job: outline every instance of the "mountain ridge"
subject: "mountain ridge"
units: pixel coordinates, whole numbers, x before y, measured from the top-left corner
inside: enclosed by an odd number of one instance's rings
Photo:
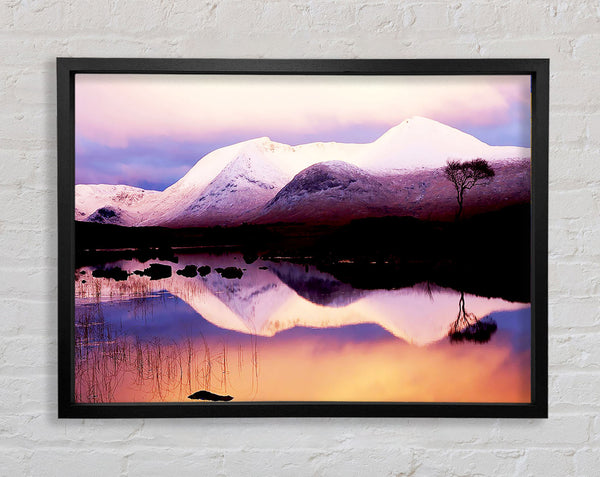
[[[330,216],[352,217],[386,213],[411,213],[411,206],[424,200],[408,192],[411,186],[401,180],[421,171],[421,193],[428,194],[428,182],[437,180],[447,160],[468,160],[480,157],[486,159],[494,166],[529,163],[530,149],[510,146],[491,146],[462,131],[432,120],[418,116],[407,119],[389,130],[372,143],[365,144],[321,142],[293,146],[272,141],[267,137],[255,138],[212,151],[201,159],[178,181],[163,191],[151,191],[123,185],[76,185],[76,220],[95,221],[131,226],[166,226],[175,228],[197,226],[234,226],[246,222],[265,223],[269,220],[291,220],[285,214],[303,198],[306,202],[303,209],[296,207],[293,212],[298,221],[311,221],[321,208]],[[510,177],[497,177],[496,183],[507,182],[507,192],[514,195],[514,187],[510,185]],[[303,190],[299,183],[308,178],[313,182],[313,191]],[[449,182],[443,186],[440,200],[448,202]],[[401,204],[396,204],[405,194],[408,199]],[[436,207],[434,198],[427,207]],[[344,192],[340,187],[343,181],[346,185]]]

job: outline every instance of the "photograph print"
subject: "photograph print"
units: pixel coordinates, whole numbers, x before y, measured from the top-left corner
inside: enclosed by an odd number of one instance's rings
[[[73,403],[188,403],[198,406],[233,406],[237,403],[311,402],[428,403],[531,403],[531,142],[532,100],[530,75],[385,75],[75,74],[75,233]]]

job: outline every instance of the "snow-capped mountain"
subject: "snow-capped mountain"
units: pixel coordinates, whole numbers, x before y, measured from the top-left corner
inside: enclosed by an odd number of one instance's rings
[[[387,171],[397,169],[436,168],[444,167],[448,159],[455,159],[463,161],[479,158],[483,158],[490,161],[512,158],[530,158],[530,148],[507,146],[491,146],[468,134],[439,122],[421,117],[412,117],[389,130],[374,142],[370,146],[354,163],[360,167],[375,171]]]
[[[256,219],[258,223],[325,221],[335,221],[349,217],[355,218],[368,216],[374,212],[388,213],[393,211],[388,206],[393,203],[393,197],[378,179],[377,177],[355,166],[342,161],[330,161],[319,163],[309,167],[300,172],[265,205],[261,216]]]
[[[441,220],[453,218],[456,211],[456,190],[445,176],[441,168],[381,174],[374,174],[340,161],[318,163],[300,172],[268,202],[253,222],[265,224],[280,222],[315,223],[343,223],[358,218],[394,215],[399,216],[412,216],[420,219]],[[494,166],[496,176],[488,185],[465,192],[467,204],[464,214],[469,215],[529,201],[530,161],[498,161]]]
[[[103,223],[117,223],[130,226],[137,225],[143,218],[142,212],[144,204],[152,197],[159,195],[159,191],[148,190],[126,185],[88,184],[77,184],[75,188],[75,220],[85,220]]]
[[[253,218],[260,212],[265,203],[272,199],[275,195],[287,182],[287,176],[275,166],[258,154],[252,155],[244,151],[225,167],[184,210],[177,214],[172,213],[160,224],[173,227],[184,226],[191,222],[197,222],[206,225],[230,225],[239,223]]]
[[[213,151],[197,162],[184,177],[162,192],[144,190],[128,186],[78,185],[76,189],[76,219],[133,226],[158,226],[181,227],[222,225],[230,226],[248,222],[264,223],[283,220],[311,220],[325,209],[328,215],[342,217],[411,213],[417,203],[439,206],[439,199],[451,196],[452,185],[442,180],[443,188],[438,198],[427,192],[431,181],[439,177],[448,159],[465,160],[483,158],[491,162],[494,167],[520,163],[525,168],[529,166],[530,148],[490,146],[463,132],[427,118],[413,117],[391,129],[374,142],[368,144],[316,143],[294,146],[274,142],[265,137],[239,143]],[[514,192],[510,177],[500,178],[497,173],[495,190],[507,198]],[[412,183],[414,174],[420,174],[420,183]]]

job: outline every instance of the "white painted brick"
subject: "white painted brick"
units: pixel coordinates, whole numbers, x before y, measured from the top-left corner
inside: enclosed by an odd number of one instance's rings
[[[317,475],[336,477],[340,475],[369,475],[375,468],[384,475],[410,475],[415,468],[414,452],[410,449],[400,449],[394,445],[383,447],[354,448],[335,451],[321,455],[315,459]],[[302,475],[301,467],[297,475]]]
[[[599,152],[594,148],[590,147],[582,147],[575,144],[568,147],[564,145],[553,147],[550,154],[550,177],[551,191],[555,190],[564,185],[568,185],[572,188],[580,189],[582,185],[587,184],[591,182],[600,181],[600,161],[595,160]]]
[[[36,334],[51,335],[56,330],[56,321],[52,315],[56,313],[57,306],[56,302],[44,300],[34,301],[28,298],[23,299],[19,299],[9,296],[3,296],[0,306],[0,316],[2,316],[2,334],[6,337],[24,334]]]
[[[2,375],[0,370],[0,412],[6,415],[13,415],[17,413],[22,413],[29,414],[43,411],[45,407],[46,396],[39,392],[39,379],[21,378],[18,376],[10,376]]]
[[[34,184],[43,179],[39,176],[38,172],[44,163],[40,163],[39,159],[34,159],[33,154],[20,150],[14,150],[6,149],[0,151],[0,186],[6,186],[21,187],[26,184]]]
[[[529,450],[526,454],[523,464],[519,469],[517,475],[537,476],[544,475],[574,475],[575,466],[574,459],[574,450],[538,449],[533,448]]]
[[[497,35],[504,26],[498,21],[499,11],[502,7],[497,2],[466,2],[464,3],[459,3],[450,8],[449,13],[452,17],[456,25],[459,32],[472,33],[479,31],[485,31],[489,34]]]
[[[30,466],[30,461],[34,451],[29,449],[14,448],[8,447],[0,447],[0,477],[11,477],[23,475],[31,475]]]
[[[61,438],[75,446],[87,447],[89,442],[95,442],[109,446],[118,445],[126,443],[132,447],[135,445],[151,444],[149,440],[140,437],[140,433],[144,425],[144,421],[139,419],[132,419],[130,420],[68,420],[61,422],[62,426]]]
[[[86,32],[93,31],[100,33],[110,31],[112,22],[116,15],[116,11],[118,8],[118,3],[126,3],[124,2],[114,2],[87,0],[81,0],[72,2],[65,2],[65,14],[62,20],[64,29]]]
[[[462,450],[458,451],[449,449],[444,451],[434,450],[417,450],[415,460],[419,463],[417,468],[420,472],[415,475],[450,475],[455,476],[474,475],[512,476],[517,475],[517,467],[525,454],[525,450]]]
[[[323,469],[322,465],[323,459],[327,459],[327,456],[331,455],[331,451],[315,449],[297,449],[293,450],[288,450],[286,454],[244,450],[224,452],[223,471],[222,475],[240,475],[244,474],[253,477],[272,474],[277,472],[277,470],[291,476],[310,475],[318,475]],[[261,469],[254,467],[249,469],[246,462],[261,462]]]
[[[13,16],[14,8],[14,4],[5,1],[0,4],[0,24],[7,30],[12,29],[14,21]]]
[[[14,30],[22,30],[35,32],[38,31],[47,31],[60,30],[63,19],[67,10],[65,7],[65,2],[46,0],[31,2],[26,1],[20,2],[14,2],[13,11]]]
[[[590,416],[553,416],[549,421],[524,421],[528,424],[524,426],[522,421],[501,421],[493,434],[493,442],[497,442],[504,448],[511,448],[515,446],[520,449],[530,445],[534,446],[555,445],[576,445],[584,443],[590,439],[589,430]]]
[[[549,366],[577,368],[591,370],[596,370],[600,369],[600,347],[596,344],[600,342],[600,333],[595,333],[575,334],[569,331],[568,333],[550,337],[549,350]]]
[[[311,22],[310,11],[297,8],[297,5],[293,5],[288,2],[278,1],[271,1],[255,7],[248,19],[252,24],[251,26],[252,30],[268,33],[279,32],[281,23],[292,26],[291,31],[298,30],[306,30],[311,28]]]
[[[415,15],[415,20],[411,27],[418,31],[424,31],[431,30],[444,31],[447,36],[449,30],[453,30],[457,27],[453,26],[450,18],[454,13],[454,7],[446,2],[421,2],[410,5],[410,11]]]
[[[319,31],[328,31],[343,32],[355,26],[356,22],[356,9],[352,2],[346,2],[316,1],[310,3],[310,8],[311,24]]]
[[[169,24],[166,17],[166,14],[169,8],[169,3],[165,2],[137,0],[131,0],[124,2],[116,2],[111,5],[111,20],[110,27],[112,31],[125,32],[148,32],[155,31],[161,28],[168,28]]]
[[[548,27],[553,33],[564,32],[569,32],[579,34],[592,32],[597,34],[600,20],[597,3],[591,1],[571,2],[567,2],[563,0],[554,0],[550,2],[545,2],[548,9],[549,15]]]
[[[474,58],[479,58],[478,43],[472,39],[464,36],[453,38],[446,38],[445,35],[438,32],[432,32],[426,31],[420,34],[429,36],[427,42],[432,47],[426,51],[421,51],[420,40],[411,34],[403,34],[397,39],[390,41],[384,50],[376,41],[364,41],[359,45],[361,50],[365,50],[369,57],[382,58],[389,58],[392,51],[394,58],[437,58],[443,57],[451,58],[455,57]]]
[[[33,70],[27,70],[16,76],[14,86],[12,90],[15,97],[16,101],[22,104],[37,104],[56,105],[55,72],[46,70],[39,71]]]
[[[413,470],[414,466],[411,451],[395,448],[372,448],[356,450],[348,449],[341,451],[334,451],[321,449],[316,446],[312,449],[294,449],[284,454],[265,451],[256,451],[244,450],[224,453],[224,475],[245,475],[256,476],[277,474],[281,470],[285,475],[296,476],[315,475],[313,476],[370,475],[376,468],[381,475],[409,475]],[[246,464],[250,461],[262,461],[262,469],[254,468],[249,470]]]
[[[590,441],[590,444],[595,446],[596,448],[600,448],[599,443],[600,445],[600,416],[596,413],[592,423],[591,432],[592,437]]]
[[[23,298],[38,299],[43,298],[48,299],[56,290],[56,272],[54,268],[39,268],[35,265],[30,268],[0,268],[0,286],[2,290],[3,296],[8,296],[14,298]]]
[[[489,57],[509,58],[513,57],[518,58],[525,58],[530,57],[550,59],[551,71],[560,71],[572,69],[575,65],[572,56],[572,48],[569,37],[557,37],[549,38],[541,36],[537,37],[528,36],[524,37],[522,33],[512,33],[508,39],[503,37],[490,39],[484,36],[480,40],[481,46],[480,51],[482,56]],[[509,27],[513,25],[512,21],[519,21],[520,18],[531,26],[531,22],[516,11],[510,20]],[[506,28],[506,25],[501,25],[501,28]],[[507,33],[510,33],[510,28]]]
[[[168,7],[166,16],[169,21],[170,29],[179,27],[186,31],[189,29],[190,17],[192,22],[199,28],[204,28],[216,26],[216,12],[219,6],[224,2],[213,1],[183,2],[174,3]]]
[[[222,473],[224,457],[223,453],[214,451],[207,452],[201,448],[193,450],[185,450],[173,449],[168,456],[164,455],[161,449],[145,449],[137,450],[127,457],[127,462],[128,476],[133,477],[137,476],[142,477],[146,477],[150,475],[199,475],[210,476],[227,475]]]
[[[35,336],[21,335],[17,337],[5,337],[0,344],[0,375],[5,376],[18,376],[35,370],[36,374],[44,374],[54,369],[57,356],[56,349],[56,340],[54,336],[45,336],[47,335]],[[25,315],[21,317],[24,320],[29,320],[34,317]]]
[[[584,68],[589,68],[598,67],[597,62],[597,54],[600,43],[600,34],[596,33],[591,35],[584,35],[577,38],[573,41],[573,56],[580,64]]]
[[[587,132],[587,136],[590,141],[597,144],[600,143],[600,114],[594,114],[587,116],[587,121],[588,125]],[[596,146],[595,151],[598,152],[598,148]]]
[[[579,141],[586,136],[586,116],[576,113],[561,113],[553,115],[550,124],[550,129],[552,133],[553,140],[560,143],[574,142]]]
[[[550,299],[552,300],[549,307],[549,326],[552,328],[571,328],[596,326],[600,325],[600,310],[597,304],[597,298],[588,297],[578,298],[569,298],[566,292],[564,298],[558,299],[555,294]]]
[[[132,38],[116,38],[109,41],[105,38],[101,37],[93,37],[73,38],[69,39],[65,49],[65,56],[82,57],[90,57],[99,56],[97,51],[105,51],[109,46],[112,52],[110,56],[119,57],[152,57],[157,55],[172,56],[177,44],[176,41],[161,39],[153,36],[147,40]]]
[[[565,227],[554,227],[549,230],[549,255],[552,257],[563,257],[567,255],[574,256],[582,253],[584,245],[584,231]]]
[[[595,107],[593,112],[597,112],[597,107],[600,102],[600,71],[580,71],[577,67],[569,71],[560,71],[551,74],[551,83],[550,90],[551,100],[553,104],[563,104],[578,105],[583,107],[590,106]]]
[[[574,263],[558,262],[557,263],[551,262],[548,267],[549,281],[549,290],[556,291],[559,287],[563,290],[567,290],[572,297],[577,297],[584,298],[588,296],[597,296],[600,291],[600,277],[598,274],[598,266],[585,262]]]
[[[66,475],[85,475],[91,477],[102,477],[120,475],[125,464],[123,456],[116,452],[99,451],[92,449],[83,450],[79,449],[61,449],[62,458],[56,459],[56,449],[48,448],[50,449],[36,449],[31,458],[30,467],[33,475],[42,475],[50,477],[63,477]]]
[[[367,31],[374,33],[395,32],[402,27],[403,17],[403,12],[399,4],[366,4],[359,7],[357,13],[357,21],[361,29]]]
[[[600,254],[600,225],[596,225],[589,228],[583,231],[583,253],[588,257],[594,257]]]
[[[600,389],[600,373],[596,372],[577,372],[569,371],[571,372],[554,375],[550,378],[549,392],[562,403],[574,405],[583,405],[597,408],[600,404],[598,401],[598,389]]]
[[[41,113],[38,109],[28,105],[19,104],[14,112],[0,114],[0,140],[5,141],[7,145],[10,149],[14,149],[23,143],[19,141],[26,141],[32,138],[39,138],[50,132],[49,128],[55,126],[54,120]]]
[[[576,475],[583,476],[592,476],[597,474],[600,467],[600,448],[591,448],[587,448],[581,449],[576,452],[574,458],[575,463]]]
[[[551,193],[549,197],[549,212],[553,218],[570,219],[588,216],[594,216],[598,213],[599,203],[594,194],[593,189],[585,189]]]

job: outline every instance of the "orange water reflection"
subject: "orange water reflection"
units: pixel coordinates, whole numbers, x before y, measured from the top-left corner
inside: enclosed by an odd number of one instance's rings
[[[498,330],[487,343],[451,343],[446,334],[456,316],[460,294],[452,290],[420,286],[401,290],[341,290],[338,296],[328,296],[326,305],[305,299],[306,291],[290,274],[298,271],[273,264],[263,271],[261,262],[247,266],[242,280],[226,280],[214,272],[206,277],[187,278],[178,276],[152,282],[146,277],[133,277],[125,282],[91,278],[88,270],[86,283],[77,282],[76,400],[80,402],[126,402],[187,401],[187,395],[202,389],[234,396],[234,401],[388,401],[411,402],[530,402],[529,305],[464,295],[467,306],[481,318],[493,312],[504,312],[497,315]],[[208,263],[211,257],[186,257],[175,268],[182,268],[187,262]],[[306,271],[311,281],[328,278],[316,271]],[[141,264],[134,262],[120,266],[136,268]]]

